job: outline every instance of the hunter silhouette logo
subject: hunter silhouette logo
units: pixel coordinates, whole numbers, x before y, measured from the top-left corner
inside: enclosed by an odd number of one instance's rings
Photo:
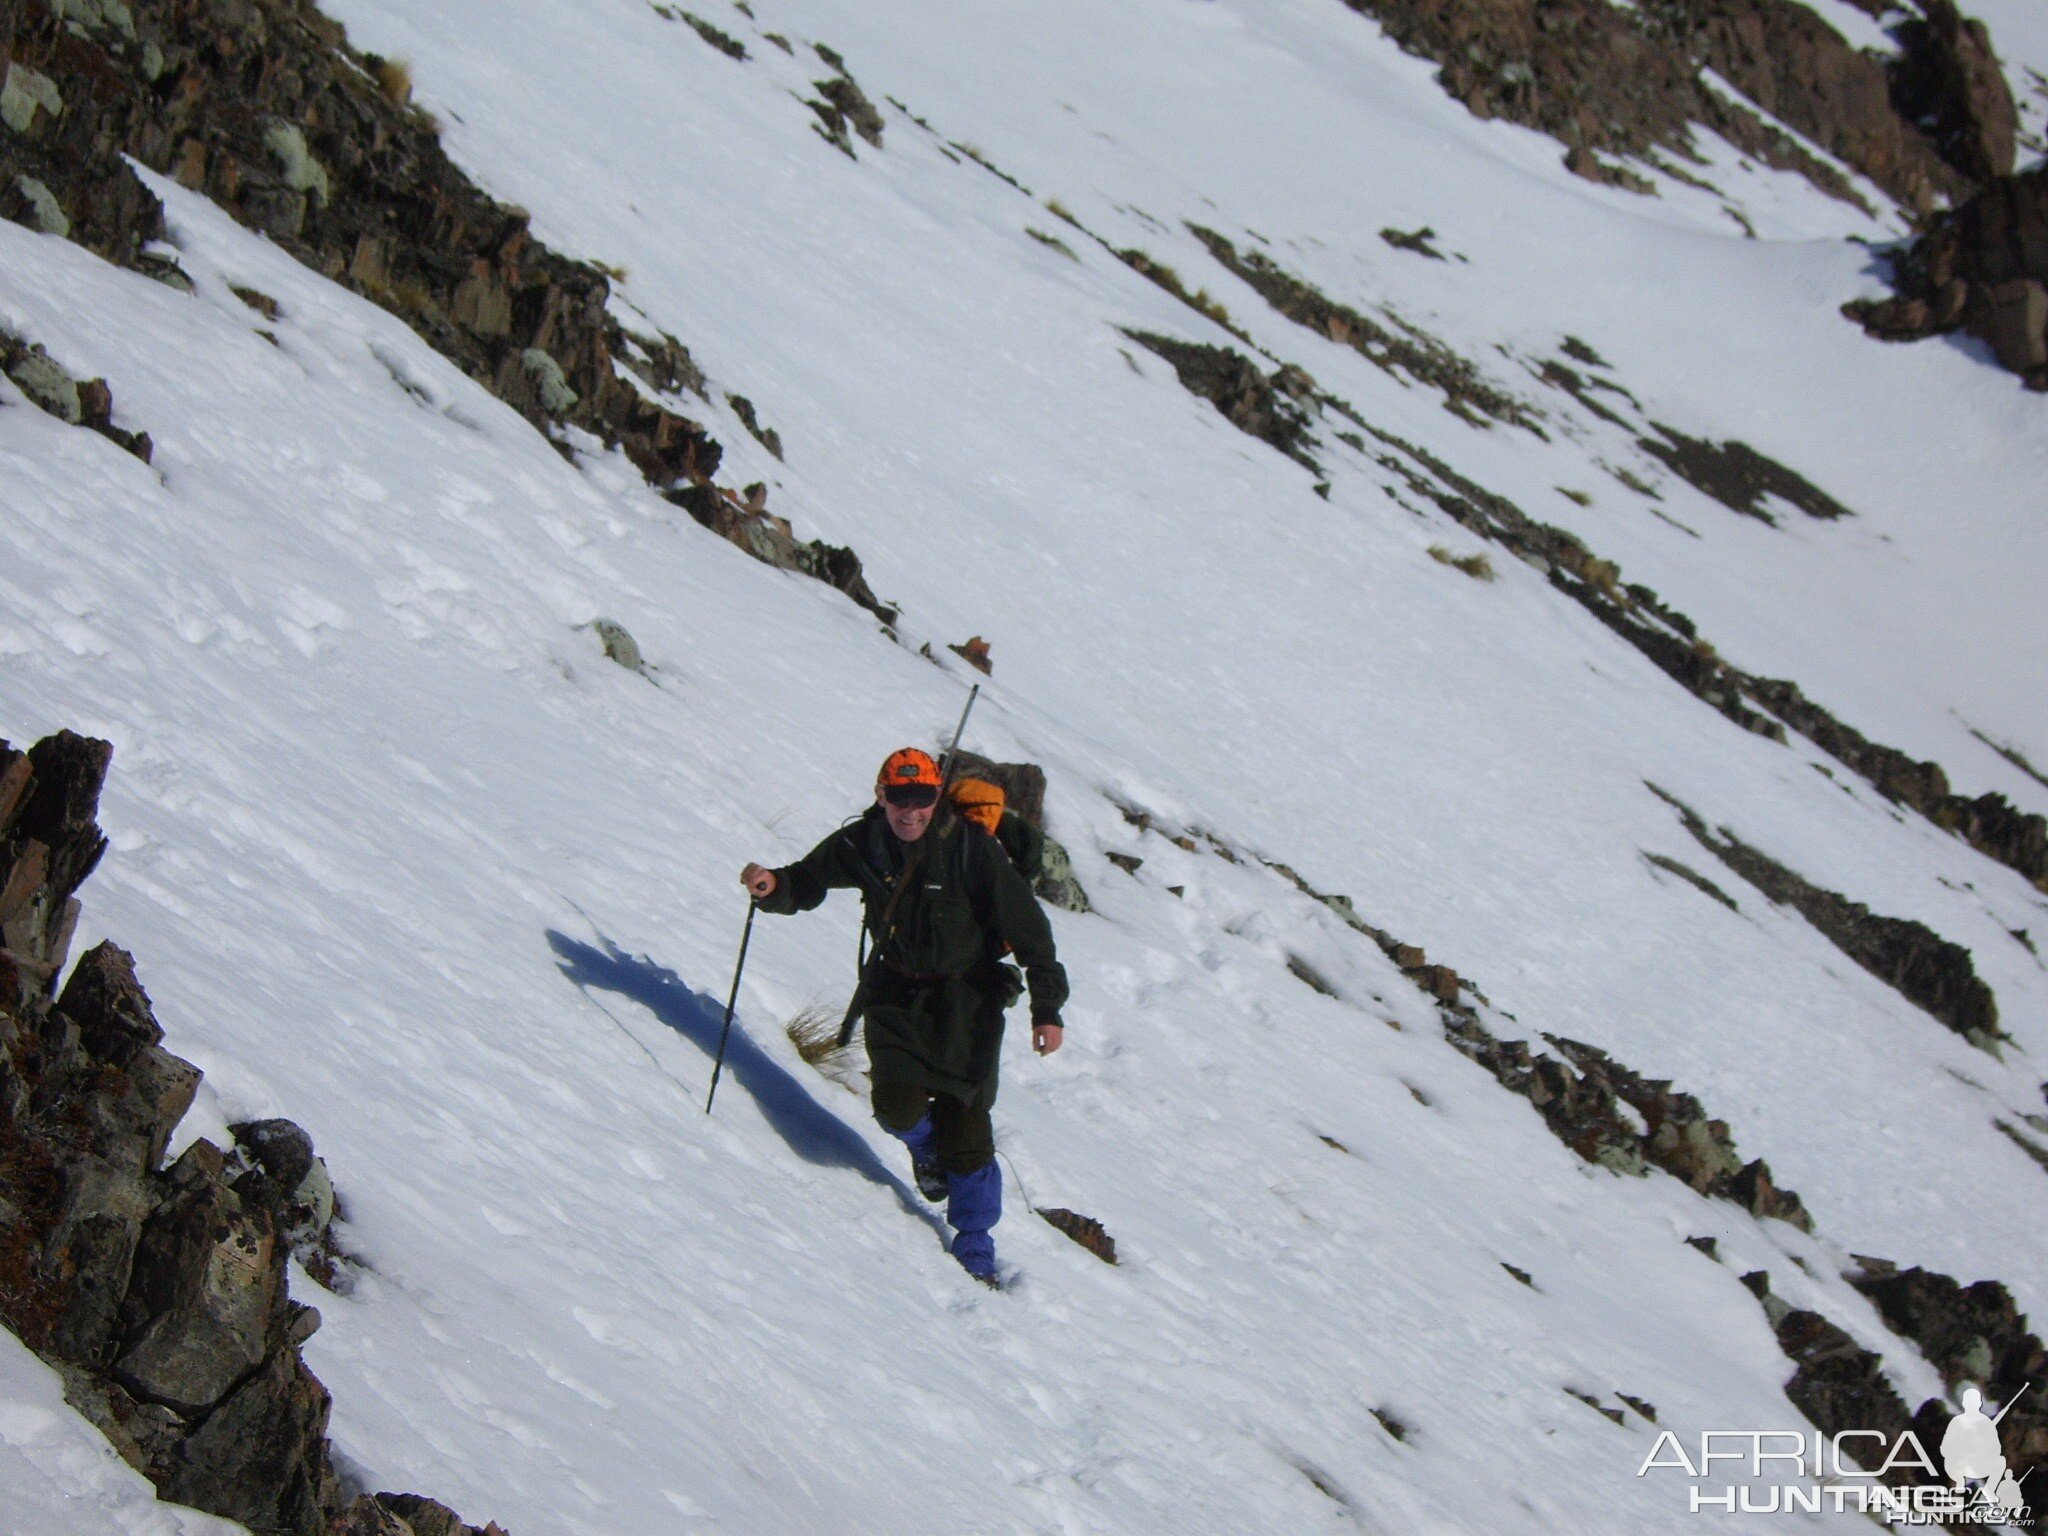
[[[1696,1454],[1672,1431],[1664,1431],[1638,1470],[1638,1478],[1660,1469],[1680,1470],[1691,1477],[1690,1510],[1748,1514],[1854,1512],[1880,1517],[1886,1525],[2029,1528],[2035,1524],[2022,1484],[2029,1474],[2017,1474],[2008,1462],[1998,1426],[2032,1384],[2023,1387],[1993,1416],[1985,1414],[1983,1393],[1973,1386],[1962,1391],[1960,1412],[1952,1418],[1939,1441],[1939,1466],[1912,1429],[1892,1438],[1873,1430],[1797,1431],[1708,1430],[1700,1432]],[[1745,1481],[1727,1480],[1731,1471]]]
[[[1978,1481],[1982,1493],[2011,1523],[2026,1515],[2026,1504],[2018,1482],[2006,1461],[1997,1426],[2027,1388],[2006,1404],[1995,1419],[1982,1412],[1982,1394],[1973,1386],[1962,1393],[1962,1412],[1949,1423],[1939,1444],[1944,1468],[1956,1492],[1960,1494],[1968,1481]]]

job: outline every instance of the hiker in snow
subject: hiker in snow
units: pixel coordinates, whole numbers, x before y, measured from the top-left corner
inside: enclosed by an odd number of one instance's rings
[[[991,1229],[1001,1215],[1001,1181],[991,1121],[1006,1006],[1018,996],[1014,971],[1001,960],[1006,944],[1023,968],[1031,999],[1033,1047],[1042,1056],[1060,1048],[1068,986],[1044,911],[998,841],[940,798],[944,778],[930,754],[908,747],[889,756],[878,775],[874,804],[793,864],[776,870],[749,863],[740,877],[762,911],[780,914],[811,910],[835,887],[860,890],[873,949],[859,992],[871,1065],[873,1111],[883,1127],[908,1145],[919,1190],[929,1200],[947,1199],[953,1255],[971,1275],[993,1286],[997,1274]]]

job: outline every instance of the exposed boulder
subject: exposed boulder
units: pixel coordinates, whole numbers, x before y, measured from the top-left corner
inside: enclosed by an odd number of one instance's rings
[[[1063,1208],[1039,1208],[1037,1213],[1051,1225],[1102,1261],[1113,1266],[1119,1264],[1115,1241],[1097,1219]]]
[[[1892,74],[1892,95],[1898,110],[1907,121],[1920,124],[1944,159],[1972,181],[1983,184],[2013,172],[2018,138],[2018,113],[1983,21],[1962,17],[1953,0],[1920,0],[1923,16],[1904,19],[1895,30],[1903,53]]]
[[[1843,311],[1882,340],[1908,341],[1963,329],[1988,343],[2002,366],[2021,375],[2031,389],[2048,390],[2048,166],[1999,178],[1896,254],[1892,275],[1893,298],[1852,301]]]

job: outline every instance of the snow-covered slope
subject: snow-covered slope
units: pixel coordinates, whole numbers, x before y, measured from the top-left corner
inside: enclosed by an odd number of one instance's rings
[[[360,1275],[307,1350],[335,1398],[334,1441],[369,1487],[415,1487],[524,1536],[539,1533],[1694,1529],[1682,1483],[1635,1476],[1657,1433],[1634,1409],[1618,1425],[1568,1394],[1646,1399],[1670,1429],[1793,1426],[1786,1360],[1740,1274],[1756,1268],[1882,1353],[1909,1405],[1942,1384],[1839,1277],[1854,1252],[2005,1283],[2037,1319],[2048,1307],[2038,1168],[1993,1123],[2042,1112],[2048,898],[1808,746],[1744,733],[1500,550],[1488,583],[1430,557],[1484,547],[1324,418],[1314,473],[1236,430],[1126,330],[1245,348],[1056,215],[1173,266],[1276,361],[1657,589],[1735,664],[1798,683],[1850,725],[2041,813],[2048,788],[1990,743],[2048,764],[2041,405],[1965,346],[1883,348],[1836,313],[1877,283],[1865,241],[1896,229],[1730,156],[1715,176],[1763,238],[1745,240],[1716,197],[1673,183],[1654,201],[1570,178],[1549,139],[1473,119],[1337,0],[855,4],[768,0],[708,17],[749,47],[741,62],[639,0],[341,0],[355,43],[405,60],[455,159],[562,252],[623,267],[615,309],[685,339],[712,382],[704,418],[799,535],[854,546],[900,630],[707,534],[593,442],[566,458],[396,321],[159,179],[190,297],[0,221],[0,324],[113,387],[119,422],[153,435],[153,468],[0,392],[0,736],[88,730],[118,747],[85,927],[132,948],[174,1047],[208,1072],[186,1138],[276,1113],[308,1127],[341,1188]],[[1007,1295],[964,1279],[859,1098],[801,1065],[781,1022],[848,989],[852,911],[756,925],[727,1083],[711,1118],[702,1099],[744,909],[738,866],[792,858],[854,808],[882,755],[950,724],[970,676],[944,649],[979,633],[996,664],[969,744],[1048,769],[1049,817],[1098,910],[1054,924],[1075,988],[1067,1049],[1041,1062],[1013,1042],[997,1124],[1012,1173]],[[1443,1036],[1438,1012],[1378,949],[1260,860],[1279,861],[1478,986],[1495,1034],[1571,1036],[1698,1096],[1812,1211],[1819,1235],[1583,1162]],[[1999,1000],[2003,1058],[1971,1046],[1707,857],[1651,783],[1824,887],[1963,944]],[[1536,412],[1540,432],[1453,416],[1439,395],[1285,319],[1207,254],[1189,220],[1263,253],[1337,301],[1427,330]],[[1781,459],[1852,510],[1848,520],[1738,518],[1642,451],[1637,418]],[[822,43],[885,111],[884,145],[840,153],[813,128]],[[1624,428],[1533,376],[1573,336],[1635,400]],[[1099,1217],[1124,1257],[1112,1271],[1025,1213],[1026,1202]],[[588,626],[603,616],[633,631],[652,677],[611,666]],[[51,1511],[69,1460],[1,1464]],[[746,396],[787,448],[773,460],[723,402]],[[1699,868],[1736,898],[1723,907],[1646,856]],[[1381,240],[1427,224],[1446,261]]]

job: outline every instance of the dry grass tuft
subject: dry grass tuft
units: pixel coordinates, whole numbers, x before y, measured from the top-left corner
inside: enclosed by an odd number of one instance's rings
[[[1440,563],[1451,566],[1472,577],[1484,581],[1495,580],[1495,572],[1489,557],[1483,552],[1462,556],[1455,555],[1443,545],[1433,545],[1428,548],[1429,555]]]
[[[849,1087],[854,1073],[853,1054],[850,1046],[841,1046],[838,1041],[841,1014],[822,1005],[814,1004],[801,1009],[785,1026],[785,1032],[803,1061],[833,1081]]]
[[[376,77],[379,90],[389,102],[396,106],[403,107],[409,104],[412,98],[413,84],[409,64],[402,59],[384,58],[377,61]]]

